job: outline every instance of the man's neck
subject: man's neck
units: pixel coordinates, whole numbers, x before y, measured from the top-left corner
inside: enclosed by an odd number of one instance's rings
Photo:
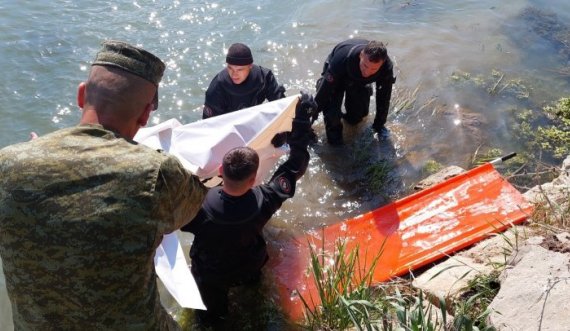
[[[239,197],[247,193],[251,188],[249,187],[247,187],[239,189],[232,189],[225,186],[222,186],[222,191],[226,194],[233,197]]]

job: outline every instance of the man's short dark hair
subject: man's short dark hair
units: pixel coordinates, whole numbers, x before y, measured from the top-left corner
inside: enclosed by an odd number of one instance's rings
[[[381,61],[385,61],[387,57],[387,50],[384,44],[381,42],[375,41],[373,40],[368,42],[368,43],[363,50],[364,54],[368,57],[368,60],[372,62],[377,63]]]
[[[225,154],[222,162],[223,176],[228,179],[235,181],[244,181],[257,172],[259,164],[259,157],[256,151],[248,147],[238,147],[231,150]]]

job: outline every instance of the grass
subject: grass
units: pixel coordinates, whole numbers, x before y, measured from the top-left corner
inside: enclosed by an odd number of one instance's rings
[[[311,248],[311,272],[319,288],[319,294],[322,304],[314,307],[308,304],[307,298],[303,298],[307,317],[305,327],[311,330],[440,330],[496,330],[486,322],[491,311],[488,307],[500,289],[499,276],[506,266],[508,257],[519,250],[522,239],[528,236],[516,227],[511,227],[507,232],[494,234],[502,238],[504,243],[501,254],[505,257],[503,262],[489,262],[494,269],[488,274],[478,272],[461,290],[458,298],[436,298],[435,302],[428,300],[422,291],[414,289],[409,282],[400,280],[389,282],[372,287],[370,276],[381,257],[381,251],[366,271],[356,267],[359,254],[358,246],[348,253],[343,241],[336,242],[336,249],[332,257]],[[545,194],[545,201],[539,202],[532,216],[533,222],[545,227],[550,231],[560,232],[569,230],[570,218],[570,188],[560,204],[547,199]],[[351,277],[358,269],[364,277],[356,278]],[[436,277],[447,270],[442,270]]]
[[[485,91],[492,96],[505,96],[512,97],[518,100],[527,100],[530,95],[529,88],[524,83],[522,79],[515,78],[511,79],[506,79],[506,74],[498,70],[494,69],[488,75],[476,75],[459,70],[452,73],[449,80],[455,85],[459,87],[474,87]]]
[[[347,252],[345,242],[338,240],[335,244],[335,251],[329,255],[311,247],[311,273],[317,285],[320,304],[313,306],[310,298],[301,297],[305,310],[306,319],[304,327],[311,330],[447,330],[493,330],[484,323],[489,312],[486,308],[498,290],[498,272],[488,276],[484,275],[475,277],[469,284],[464,296],[448,305],[443,298],[438,298],[437,305],[432,305],[421,290],[413,289],[408,282],[400,280],[389,282],[372,287],[371,278],[378,261],[381,257],[380,251],[367,269],[361,269],[358,263],[360,252],[358,246]],[[448,311],[454,311],[455,317],[452,322]]]
[[[486,322],[488,316],[491,312],[488,307],[500,289],[499,277],[501,269],[495,269],[489,274],[485,274],[479,273],[472,279],[468,281],[468,285],[462,289],[462,293],[460,297],[454,301],[454,314],[456,317],[453,324],[456,329],[463,330],[475,329],[482,330],[494,330],[494,328],[487,325]]]
[[[534,225],[543,229],[549,233],[560,233],[566,231],[570,231],[570,188],[568,187],[560,191],[560,195],[558,201],[555,201],[548,196],[544,191],[541,192],[539,200],[535,204],[535,208],[532,215],[530,217]]]
[[[375,146],[376,142],[374,138],[372,130],[366,130],[355,140],[352,146],[353,151],[352,156],[353,169],[361,169],[363,174],[362,179],[362,186],[367,188],[372,194],[378,194],[383,193],[385,189],[393,180],[392,173],[394,169],[393,161],[388,159],[380,159]]]
[[[436,173],[444,168],[444,166],[440,163],[434,160],[428,160],[424,165],[421,170],[421,172],[424,176],[428,176]]]
[[[300,297],[304,305],[307,325],[308,329],[331,330],[344,330],[351,325],[360,325],[361,322],[373,319],[377,310],[375,305],[370,300],[372,296],[371,284],[373,272],[382,252],[378,252],[375,258],[371,261],[369,266],[360,265],[360,254],[358,246],[349,252],[346,251],[346,244],[344,240],[337,240],[334,252],[326,253],[323,245],[319,254],[310,244],[311,270],[317,289],[320,305],[314,306],[311,298]]]
[[[395,88],[392,95],[391,100],[391,110],[390,114],[394,114],[390,116],[398,115],[399,113],[414,109],[415,105],[417,101],[418,94],[420,90],[421,84],[418,84],[414,90],[403,88]]]
[[[309,302],[309,298],[302,298],[305,308],[306,321],[304,328],[312,330],[433,330],[469,330],[488,331],[496,329],[486,323],[491,311],[488,307],[500,289],[499,276],[507,265],[508,257],[518,250],[523,238],[528,236],[517,227],[511,227],[507,232],[494,234],[500,237],[504,243],[501,253],[504,257],[504,262],[487,261],[494,269],[489,273],[484,273],[473,270],[467,272],[461,278],[472,272],[477,272],[460,291],[460,295],[455,298],[429,298],[420,290],[413,288],[410,282],[404,279],[400,279],[380,284],[372,284],[370,278],[382,254],[380,251],[367,269],[361,269],[357,262],[360,254],[358,245],[352,251],[347,251],[345,241],[335,242],[335,251],[329,255],[322,250],[311,249],[311,273],[317,285],[321,304],[314,307]],[[549,220],[550,228],[567,228],[570,217],[570,207],[566,205],[562,207],[550,201],[534,212],[535,222]],[[448,270],[443,270],[431,278],[441,275]],[[570,201],[569,191],[564,201]],[[552,223],[554,211],[557,215]]]
[[[388,160],[380,160],[368,165],[366,169],[367,180],[369,181],[369,187],[372,193],[379,193],[392,181],[391,173],[394,168],[393,164]]]

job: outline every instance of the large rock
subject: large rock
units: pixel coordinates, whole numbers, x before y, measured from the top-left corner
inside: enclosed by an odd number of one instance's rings
[[[421,289],[430,297],[458,298],[468,281],[478,274],[489,274],[493,266],[508,266],[501,275],[501,289],[489,308],[493,310],[488,322],[499,330],[557,330],[570,331],[570,302],[567,298],[570,291],[570,235],[565,233],[544,237],[534,236],[535,232],[529,227],[517,226],[505,232],[483,241],[463,251],[425,271],[414,280],[413,285]],[[563,163],[560,176],[552,182],[535,187],[523,195],[531,202],[556,204],[560,211],[568,210],[570,187],[570,155]],[[427,178],[419,184],[416,189],[423,189],[461,173],[459,169],[452,167]]]
[[[444,298],[449,302],[450,299],[456,299],[460,296],[470,280],[474,279],[478,275],[485,275],[489,274],[497,267],[506,264],[513,251],[517,249],[524,239],[529,235],[523,226],[517,226],[499,235],[493,235],[488,239],[480,242],[468,249],[459,252],[453,256],[427,270],[415,278],[412,284],[415,287],[421,289],[431,298],[438,297]]]
[[[452,300],[457,299],[470,280],[474,279],[476,275],[485,274],[489,274],[492,270],[491,266],[479,263],[470,258],[458,255],[450,258],[442,262],[427,270],[413,280],[412,285],[417,288],[421,289],[430,299],[434,303],[438,302],[437,298],[444,298],[448,303]]]
[[[570,330],[570,302],[567,297],[570,292],[570,264],[569,255],[552,251],[536,245],[529,245],[517,252],[517,257],[514,261],[514,266],[507,268],[501,276],[501,289],[489,307],[492,311],[489,317],[489,324],[494,326],[499,330]]]

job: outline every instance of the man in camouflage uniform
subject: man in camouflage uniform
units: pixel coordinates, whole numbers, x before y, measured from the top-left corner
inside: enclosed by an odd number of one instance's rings
[[[180,228],[193,218],[201,206],[206,190],[197,177],[185,170],[176,158],[135,143],[132,139],[140,127],[146,125],[151,112],[157,107],[157,89],[165,67],[162,61],[145,50],[120,42],[103,42],[103,48],[97,55],[86,83],[80,83],[78,90],[78,105],[83,109],[79,126],[60,130],[24,143],[13,145],[0,150],[0,249],[16,330],[169,330],[180,328],[160,303],[153,260],[156,249],[164,235]]]

